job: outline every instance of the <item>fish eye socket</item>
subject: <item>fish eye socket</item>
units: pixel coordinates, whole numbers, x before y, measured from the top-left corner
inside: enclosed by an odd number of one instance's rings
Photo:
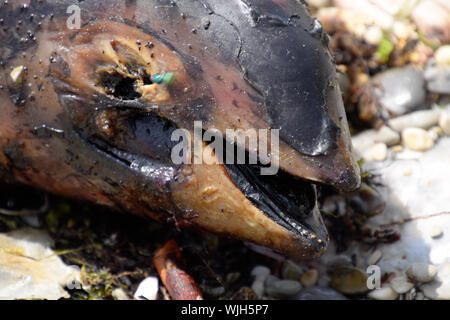
[[[179,99],[189,91],[190,84],[191,80],[186,71],[179,57],[172,51],[162,44],[153,44],[150,46],[143,47],[130,40],[121,39],[106,41],[100,41],[102,49],[102,58],[103,62],[97,65],[95,69],[96,78],[95,85],[100,92],[124,100],[133,100],[140,99],[147,102],[158,103],[172,102]]]

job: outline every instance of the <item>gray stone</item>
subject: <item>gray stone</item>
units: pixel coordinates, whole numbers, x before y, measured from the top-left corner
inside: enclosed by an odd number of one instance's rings
[[[400,141],[400,137],[399,133],[386,126],[382,126],[378,131],[375,137],[375,142],[382,143],[386,144],[388,146],[397,145]]]
[[[375,94],[378,96],[380,103],[384,108],[397,115],[401,115],[423,106],[426,98],[425,81],[422,72],[417,69],[409,67],[404,67],[402,68],[394,68],[376,75],[372,81],[375,88]]]
[[[427,88],[430,92],[447,95],[450,95],[450,66],[438,66],[434,60],[435,59],[430,59],[425,70],[424,75],[427,82]]]
[[[432,108],[434,109],[413,112],[409,114],[399,117],[388,120],[388,125],[393,129],[398,132],[402,132],[404,129],[413,127],[418,128],[424,129],[428,129],[434,126],[438,123],[441,114],[441,110],[437,108]]]
[[[299,300],[348,300],[345,296],[338,292],[328,287],[325,287],[316,286],[312,287],[309,287],[302,289],[300,293],[297,295],[296,299]]]
[[[265,267],[267,266],[258,265],[253,268],[251,272],[251,275],[256,278],[264,278],[265,281],[265,278],[271,273],[269,268]]]
[[[295,297],[299,293],[302,288],[301,284],[297,281],[291,280],[278,280],[266,282],[266,286],[265,290],[268,295],[273,298],[282,299],[287,299]]]

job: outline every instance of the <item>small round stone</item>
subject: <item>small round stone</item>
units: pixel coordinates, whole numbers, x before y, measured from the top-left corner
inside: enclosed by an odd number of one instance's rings
[[[390,280],[390,285],[393,290],[399,294],[404,294],[411,290],[414,286],[414,284],[408,281],[407,277],[403,276],[399,276]]]
[[[301,291],[296,297],[297,300],[348,300],[345,296],[338,292],[328,287],[314,286],[312,287],[307,287],[301,290]]]
[[[375,250],[369,257],[367,260],[367,264],[370,265],[375,265],[382,257],[382,252],[379,250]]]
[[[270,269],[265,266],[259,265],[258,265],[254,267],[251,272],[251,275],[256,278],[264,278],[264,281],[265,279],[265,278],[271,274]]]
[[[251,288],[257,297],[260,298],[264,295],[265,288],[265,284],[263,280],[259,278],[258,278],[252,283]]]
[[[297,264],[293,262],[290,260],[285,260],[282,267],[281,274],[282,278],[286,279],[295,280],[299,281],[303,273],[303,269]]]
[[[423,283],[431,282],[435,277],[437,273],[437,269],[434,266],[427,263],[422,262],[418,262],[411,265],[406,272],[407,275],[414,280]]]
[[[442,113],[439,120],[439,125],[445,135],[450,135],[450,112],[442,112]]]
[[[369,156],[370,160],[379,161],[383,161],[386,159],[387,155],[387,147],[385,143],[376,143],[370,148],[369,152]]]
[[[441,66],[450,66],[450,45],[444,45],[437,49],[434,56],[436,63]]]
[[[319,273],[316,269],[310,269],[301,275],[300,281],[303,286],[307,287],[314,286],[317,282],[318,281]]]
[[[121,288],[117,288],[113,290],[111,294],[112,294],[112,297],[116,300],[128,300],[130,299],[123,289]]]
[[[398,293],[394,291],[391,287],[386,286],[379,289],[376,289],[370,292],[368,295],[369,298],[377,300],[396,300],[398,297]]]
[[[336,270],[333,274],[331,283],[331,287],[340,292],[344,294],[350,294],[348,295],[357,294],[361,294],[365,293],[369,290],[367,286],[367,274],[358,268],[341,268]]]
[[[384,143],[389,146],[395,145],[399,143],[400,141],[400,134],[387,126],[383,126],[378,130],[376,135],[375,138],[375,142],[382,143]]]
[[[434,146],[434,142],[426,130],[419,128],[407,128],[402,131],[402,139],[405,146],[410,149],[416,151],[426,151]]]
[[[435,239],[441,237],[443,233],[443,231],[440,225],[435,224],[433,225],[432,226],[430,232],[430,236]]]
[[[301,284],[297,281],[291,280],[279,280],[266,283],[266,293],[271,297],[279,299],[292,298],[298,294],[302,288]]]

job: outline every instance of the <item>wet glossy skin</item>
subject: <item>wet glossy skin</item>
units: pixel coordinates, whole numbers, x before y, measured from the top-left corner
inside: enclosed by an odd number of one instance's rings
[[[171,221],[182,227],[191,227],[228,235],[265,245],[299,259],[314,257],[324,252],[328,238],[317,207],[308,219],[309,228],[288,228],[270,218],[250,201],[233,182],[223,165],[174,165],[170,160],[170,132],[178,127],[192,131],[194,121],[202,120],[204,128],[228,129],[271,128],[280,129],[280,168],[290,175],[333,185],[344,190],[354,189],[359,183],[359,171],[351,156],[348,129],[331,58],[321,26],[308,15],[305,6],[294,0],[260,1],[126,1],[84,1],[80,3],[82,28],[70,30],[66,25],[68,1],[25,1],[1,6],[0,14],[2,26],[1,38],[0,103],[0,175],[3,181],[26,183],[61,195],[93,202],[163,221]],[[148,82],[148,75],[173,72],[177,79],[170,87]]]

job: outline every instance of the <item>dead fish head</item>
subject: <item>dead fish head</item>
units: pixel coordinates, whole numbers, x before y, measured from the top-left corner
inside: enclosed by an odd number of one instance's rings
[[[315,257],[324,252],[329,237],[317,207],[315,183],[329,184],[343,190],[352,190],[359,185],[359,171],[350,154],[351,144],[341,96],[336,80],[334,66],[327,44],[327,37],[318,21],[311,18],[304,4],[294,0],[196,1],[85,1],[79,3],[85,22],[78,28],[70,29],[61,22],[49,23],[38,35],[40,43],[36,56],[49,57],[47,78],[55,90],[57,99],[54,109],[65,136],[59,139],[66,142],[65,148],[79,157],[66,165],[71,167],[95,164],[82,178],[93,189],[103,190],[104,196],[114,207],[163,220],[169,219],[180,225],[232,236],[267,246],[299,259]],[[182,149],[184,162],[174,161],[174,154],[180,155],[180,136],[189,149]],[[277,170],[270,175],[261,175],[261,169],[275,165]],[[269,161],[263,159],[258,147],[265,143]],[[52,191],[68,194],[69,185]],[[237,154],[243,154],[247,162],[237,161]],[[196,140],[209,132],[209,139]],[[231,139],[227,131],[235,133]],[[41,98],[33,104],[43,103]]]

